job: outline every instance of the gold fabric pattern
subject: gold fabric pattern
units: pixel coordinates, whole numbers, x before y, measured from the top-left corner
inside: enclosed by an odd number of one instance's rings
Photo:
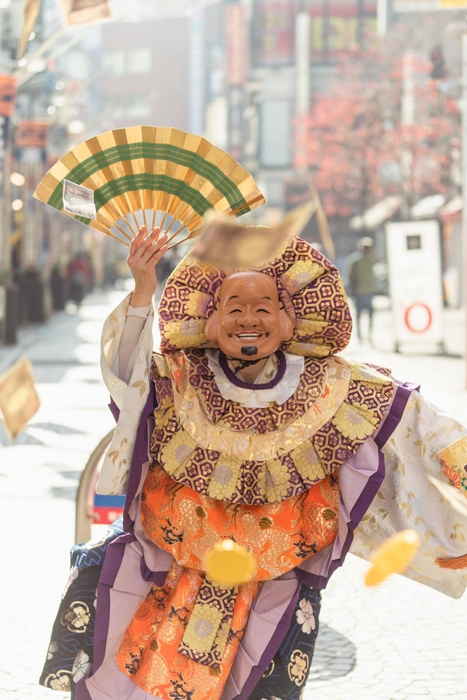
[[[467,436],[464,436],[441,450],[437,456],[442,466],[444,474],[451,485],[460,490],[467,496]]]
[[[197,602],[190,617],[183,639],[184,644],[194,652],[203,653],[211,651],[211,649],[215,640],[222,621],[223,613],[219,610],[208,604]]]
[[[326,362],[327,375],[325,385],[320,397],[305,414],[289,424],[286,429],[262,434],[245,430],[240,433],[225,425],[213,424],[206,414],[200,397],[188,381],[181,383],[173,382],[175,408],[181,426],[202,448],[217,451],[224,455],[245,461],[266,461],[288,453],[295,447],[305,441],[333,417],[337,409],[346,399],[351,373],[347,362],[341,358],[331,357]],[[183,377],[187,378],[188,372],[184,370]],[[176,370],[180,368],[176,364]]]

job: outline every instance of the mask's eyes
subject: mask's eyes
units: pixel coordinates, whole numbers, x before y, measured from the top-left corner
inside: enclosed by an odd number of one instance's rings
[[[230,311],[229,310],[229,314],[242,313],[240,309],[234,309]]]
[[[270,313],[270,311],[266,309],[259,309],[258,308],[257,313],[265,313],[269,315]]]

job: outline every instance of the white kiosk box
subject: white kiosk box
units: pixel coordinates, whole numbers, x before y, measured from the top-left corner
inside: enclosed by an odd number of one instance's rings
[[[389,269],[389,283],[394,317],[395,347],[397,352],[402,344],[425,346],[428,351],[436,346],[437,351],[444,352],[442,266],[439,224],[437,220],[423,220],[421,221],[392,222],[386,223],[386,241]]]

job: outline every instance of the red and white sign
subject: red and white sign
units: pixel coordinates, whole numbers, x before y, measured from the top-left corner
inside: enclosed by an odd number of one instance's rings
[[[439,345],[443,343],[443,301],[441,243],[438,220],[427,221],[391,222],[386,225],[386,241],[388,257],[390,292],[394,315],[394,327],[396,343]]]
[[[432,324],[433,318],[431,308],[423,302],[414,302],[405,310],[404,320],[407,327],[411,333],[422,334],[428,331]]]

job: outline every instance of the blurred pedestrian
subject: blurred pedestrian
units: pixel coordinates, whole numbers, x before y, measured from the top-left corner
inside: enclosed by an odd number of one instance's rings
[[[69,290],[69,297],[79,308],[86,294],[92,288],[93,280],[92,270],[89,258],[85,253],[78,253],[71,261],[68,268]]]
[[[358,340],[362,340],[361,316],[363,311],[368,312],[369,322],[369,339],[371,339],[373,324],[373,298],[377,291],[377,287],[374,270],[377,259],[374,250],[374,243],[372,237],[362,237],[357,243],[357,250],[349,256],[346,262],[345,271],[346,287],[348,295],[354,298],[356,307],[357,325]]]

